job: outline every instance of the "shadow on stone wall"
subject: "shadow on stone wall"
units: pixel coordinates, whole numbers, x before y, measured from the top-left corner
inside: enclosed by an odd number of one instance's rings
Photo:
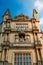
[[[7,61],[0,61],[0,65],[12,65],[12,63],[10,63]]]

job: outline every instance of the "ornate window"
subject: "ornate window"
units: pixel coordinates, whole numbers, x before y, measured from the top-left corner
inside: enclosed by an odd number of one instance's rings
[[[30,53],[15,53],[14,56],[14,65],[31,65],[31,57]]]

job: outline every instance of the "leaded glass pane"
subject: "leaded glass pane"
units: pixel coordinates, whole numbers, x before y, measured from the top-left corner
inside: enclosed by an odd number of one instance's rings
[[[19,62],[22,62],[22,54],[19,54]]]
[[[19,62],[19,65],[22,65],[22,62]]]
[[[32,65],[31,62],[31,55],[29,54],[22,53],[24,54],[20,53],[17,53],[19,54],[15,54],[14,59],[14,65]]]
[[[26,62],[25,65],[28,65],[28,62]]]
[[[25,61],[28,62],[28,57],[25,57]]]

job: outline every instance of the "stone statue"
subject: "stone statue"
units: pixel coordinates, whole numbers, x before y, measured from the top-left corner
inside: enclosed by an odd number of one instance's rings
[[[34,8],[33,11],[33,16],[38,22],[38,18],[37,13],[38,13]]]

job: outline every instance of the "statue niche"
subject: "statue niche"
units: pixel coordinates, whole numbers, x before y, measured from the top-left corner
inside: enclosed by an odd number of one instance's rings
[[[20,31],[19,36],[20,41],[24,41],[25,39],[25,35],[22,31],[21,33]]]

